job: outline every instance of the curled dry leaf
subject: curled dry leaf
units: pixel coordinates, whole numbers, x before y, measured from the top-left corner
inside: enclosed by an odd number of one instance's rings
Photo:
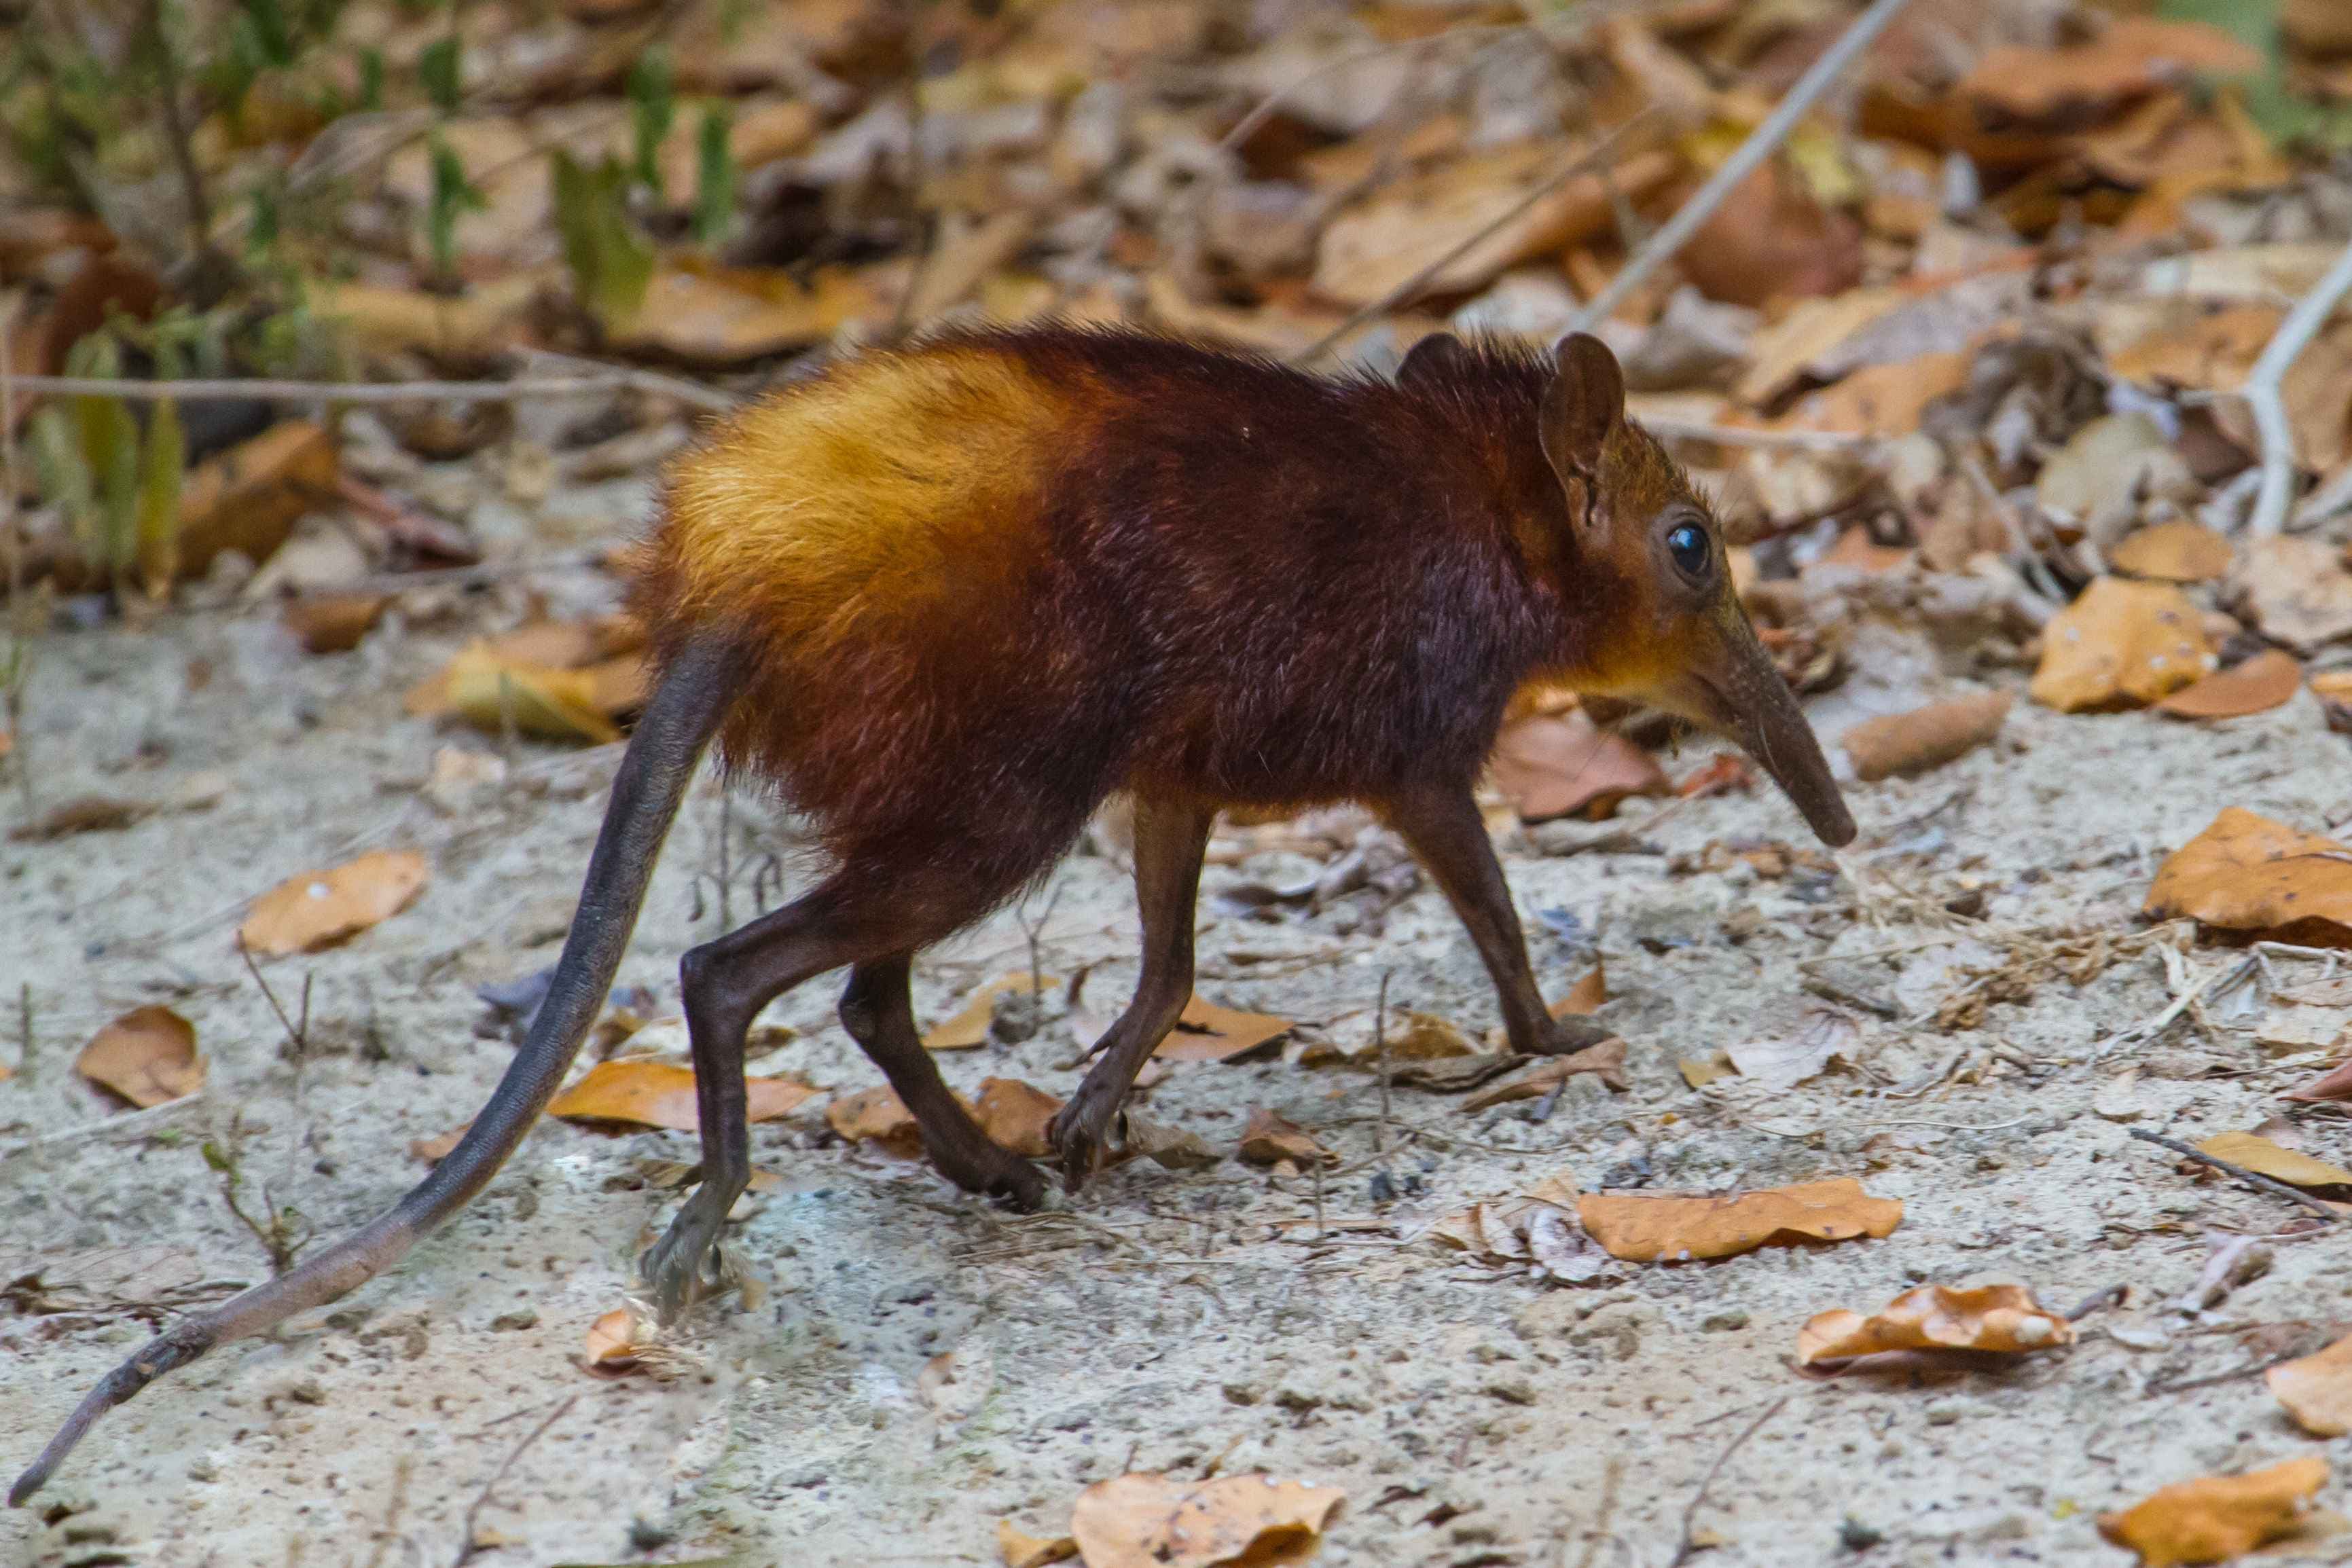
[[[160,809],[154,803],[99,795],[77,797],[56,805],[36,821],[12,829],[7,836],[13,841],[43,842],[87,832],[121,831],[143,820]]]
[[[2280,533],[2250,543],[2230,574],[2227,589],[2234,607],[2269,639],[2307,656],[2352,632],[2352,573],[2346,570],[2338,549],[2317,538]]]
[[[1495,1266],[1520,1267],[1564,1284],[1587,1284],[1622,1278],[1622,1270],[1584,1230],[1574,1211],[1579,1196],[1572,1179],[1552,1176],[1517,1197],[1476,1204],[1440,1220],[1427,1234],[1432,1241],[1466,1252],[1478,1260]]]
[[[1174,1061],[1232,1061],[1276,1041],[1296,1027],[1290,1019],[1216,1006],[1195,996],[1188,1002],[1176,1025],[1155,1051],[1155,1057]]]
[[[1966,1288],[1927,1285],[1903,1292],[1870,1317],[1846,1310],[1827,1311],[1810,1319],[1800,1331],[1798,1356],[1801,1365],[1905,1350],[1967,1350],[2016,1354],[2054,1348],[2074,1343],[2075,1331],[2067,1320],[2042,1308],[2026,1287],[2004,1284]]]
[[[1525,821],[1538,821],[1583,811],[1599,817],[1630,795],[1666,795],[1672,787],[1654,758],[1647,751],[1614,733],[1601,729],[1580,708],[1562,716],[1531,717],[1507,727],[1498,738],[1489,765],[1494,784]]]
[[[2137,530],[2121,540],[2107,553],[2110,567],[2127,576],[2179,583],[2217,580],[2229,571],[2234,556],[2228,538],[2197,522],[2175,518]]]
[[[2293,696],[2302,682],[2302,666],[2292,655],[2279,650],[2266,650],[2232,667],[2210,674],[2158,702],[2157,710],[2178,718],[2217,719],[2242,716],[2282,706]]]
[[[595,706],[596,679],[590,671],[554,669],[502,660],[480,645],[464,650],[453,659],[444,676],[449,707],[476,727],[495,735],[510,729],[536,738],[607,744],[620,737],[620,729]]]
[[[2304,1187],[2352,1186],[2352,1171],[2282,1145],[2265,1136],[2247,1132],[2228,1132],[2201,1140],[2196,1146],[2203,1153],[2276,1180]]]
[[[635,1365],[640,1356],[646,1326],[631,1309],[623,1306],[597,1317],[584,1334],[584,1361],[592,1370],[622,1371]]]
[[[2100,1516],[2097,1528],[2107,1541],[2138,1552],[2143,1568],[2222,1562],[2296,1531],[2330,1472],[2326,1460],[2312,1455],[2237,1477],[2205,1477],[2165,1487],[2128,1511]]]
[[[256,563],[268,560],[305,513],[334,504],[339,462],[334,438],[323,426],[305,421],[288,420],[189,469],[180,492],[175,567],[183,577],[202,577],[223,550],[236,549]]]
[[[429,877],[429,864],[424,854],[410,851],[375,851],[331,869],[299,873],[255,900],[240,927],[237,938],[247,950],[263,956],[278,956],[320,949],[358,934],[402,911],[418,896]]]
[[[1030,1536],[1007,1521],[1000,1520],[996,1527],[997,1546],[1004,1568],[1041,1568],[1076,1556],[1078,1550],[1076,1542],[1069,1537],[1043,1538]]]
[[[1852,1057],[1861,1037],[1860,1027],[1850,1015],[1830,1009],[1814,1009],[1801,1027],[1790,1034],[1742,1042],[1727,1048],[1726,1055],[1740,1074],[1769,1092],[1780,1092],[1822,1072],[1834,1057]]]
[[[450,1154],[471,1126],[470,1121],[448,1132],[428,1138],[415,1139],[409,1143],[408,1151],[412,1157],[428,1165],[436,1164]]]
[[[1118,1158],[1149,1158],[1171,1170],[1202,1170],[1220,1163],[1223,1156],[1198,1134],[1185,1129],[1147,1119],[1129,1111],[1123,1117],[1125,1138]]]
[[[1900,1222],[1904,1207],[1899,1200],[1871,1197],[1852,1177],[1701,1198],[1625,1195],[1586,1195],[1578,1200],[1578,1214],[1586,1230],[1613,1256],[1632,1261],[1684,1260],[1731,1256],[1764,1246],[1887,1237]]]
[[[549,1105],[547,1113],[568,1120],[620,1123],[688,1132],[698,1130],[695,1074],[690,1069],[667,1062],[638,1059],[601,1062]],[[754,1123],[782,1116],[814,1096],[815,1090],[799,1078],[747,1076],[748,1120]]]
[[[1592,968],[1579,979],[1567,995],[1550,1007],[1549,1011],[1555,1019],[1589,1016],[1596,1012],[1609,999],[1603,962],[1596,956]]]
[[[2000,731],[2013,699],[2011,692],[1999,691],[1950,698],[1901,714],[1863,721],[1845,732],[1840,742],[1854,764],[1856,777],[1865,781],[1921,773],[1941,766],[1993,739]]]
[[[1385,1049],[1391,1062],[1444,1061],[1478,1054],[1478,1048],[1460,1028],[1441,1016],[1417,1010],[1403,1009],[1400,1028],[1392,1025],[1385,1034]],[[1377,1040],[1366,1046],[1361,1058],[1370,1062],[1377,1058]]]
[[[2339,1437],[2352,1431],[2352,1337],[2347,1337],[2315,1354],[2274,1366],[2266,1373],[2266,1385],[2300,1427],[2316,1437]]]
[[[141,1108],[162,1104],[195,1092],[204,1083],[205,1067],[197,1050],[194,1027],[169,1008],[151,1005],[127,1011],[100,1029],[78,1056],[75,1068],[80,1074]]]
[[[835,1100],[825,1109],[825,1119],[834,1132],[848,1142],[874,1142],[893,1155],[910,1159],[921,1157],[923,1150],[917,1121],[894,1089],[882,1084]]]
[[[1129,1474],[1087,1487],[1074,1507],[1070,1531],[1088,1568],[1220,1568],[1230,1563],[1265,1568],[1303,1563],[1313,1555],[1328,1518],[1344,1499],[1342,1491],[1256,1473],[1193,1483],[1157,1474]]]
[[[2231,930],[2291,932],[2291,940],[2337,946],[2352,941],[2352,851],[2327,838],[2300,831],[2235,806],[2224,809],[2203,831],[2168,856],[2158,870],[2144,903],[2145,913],[2158,919],[2191,916],[2205,925]]]
[[[1983,111],[2016,121],[2074,121],[2096,116],[2198,72],[2226,78],[2259,69],[2260,57],[2229,33],[2204,24],[2135,17],[2117,20],[2088,41],[2057,49],[2005,45],[1986,51],[1957,86],[1956,92]]]
[[[367,632],[373,628],[393,596],[368,592],[331,592],[312,594],[289,601],[282,613],[283,622],[307,653],[317,654],[344,652],[355,647]]]
[[[1561,1088],[1570,1079],[1580,1073],[1594,1073],[1610,1089],[1622,1092],[1628,1086],[1624,1072],[1627,1048],[1624,1040],[1613,1036],[1570,1055],[1542,1061],[1521,1076],[1483,1090],[1463,1102],[1464,1113],[1475,1113],[1498,1104],[1527,1099],[1538,1099]]]
[[[1268,1108],[1253,1107],[1239,1147],[1240,1157],[1248,1163],[1269,1166],[1285,1160],[1302,1167],[1314,1163],[1336,1164],[1339,1155],[1321,1145],[1312,1134]]]
[[[933,1051],[973,1049],[984,1043],[989,1037],[998,997],[1007,995],[1029,995],[1034,990],[1049,993],[1061,988],[1061,980],[1052,976],[1035,977],[1025,970],[988,980],[975,989],[959,1010],[924,1033],[923,1044]]]
[[[2170,585],[2101,577],[2044,628],[2042,660],[2028,689],[2035,701],[2064,712],[2100,711],[2145,706],[2205,674],[2212,657],[2198,610],[2180,590]]]
[[[1053,1152],[1045,1133],[1052,1117],[1063,1104],[1063,1100],[1022,1081],[992,1076],[982,1082],[974,1104],[975,1120],[992,1141],[1013,1153],[1031,1158],[1044,1157]]]

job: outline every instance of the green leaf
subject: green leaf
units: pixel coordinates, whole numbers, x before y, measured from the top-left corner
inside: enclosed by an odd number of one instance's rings
[[[733,221],[737,197],[737,171],[730,150],[731,105],[722,99],[707,104],[698,130],[698,182],[692,227],[695,239],[705,245],[715,245],[724,236]]]
[[[95,561],[100,550],[95,522],[95,478],[80,449],[76,414],[53,402],[35,413],[28,429],[35,469],[44,500],[58,508],[80,543],[85,555]]]
[[[427,214],[428,243],[436,273],[445,277],[456,275],[456,224],[463,212],[487,210],[487,203],[480,192],[468,182],[457,154],[436,130],[430,141],[431,190]]]
[[[377,112],[383,108],[384,60],[381,49],[371,47],[362,48],[358,54],[358,107],[362,111]]]
[[[151,592],[162,593],[176,575],[180,502],[186,454],[184,435],[173,399],[158,402],[152,412],[141,461],[135,526],[136,554]]]
[[[420,54],[418,63],[420,79],[433,103],[444,114],[456,114],[460,102],[460,43],[455,34],[446,34],[428,44]]]
[[[663,182],[658,153],[675,119],[672,65],[667,47],[656,44],[641,56],[627,75],[626,89],[631,112],[634,156],[632,172],[635,179],[659,197],[663,195]]]
[[[250,22],[264,59],[268,65],[282,68],[291,65],[294,59],[294,43],[287,19],[277,0],[243,0],[242,13]]]
[[[629,172],[609,155],[591,170],[559,148],[552,154],[552,182],[556,219],[577,300],[608,327],[628,319],[641,307],[655,263],[655,249],[630,221],[625,203]]]

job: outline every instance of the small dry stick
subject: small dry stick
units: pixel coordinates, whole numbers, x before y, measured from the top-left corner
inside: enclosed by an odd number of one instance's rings
[[[18,1015],[20,1040],[20,1054],[17,1072],[25,1087],[31,1088],[37,1078],[33,1000],[29,981],[21,982],[18,1002]]]
[[[2348,246],[2327,272],[2292,308],[2265,347],[2240,391],[2253,413],[2261,442],[2261,484],[2248,526],[2249,534],[2258,538],[2278,532],[2286,522],[2297,464],[2294,439],[2283,395],[2283,379],[2352,286],[2352,245]]]
[[[2309,1208],[2332,1223],[2342,1218],[2326,1203],[2292,1186],[2212,1155],[2181,1141],[2142,1129],[2126,1129],[2131,1137],[2164,1147],[2191,1160],[2202,1163],[2254,1188],[2284,1197]]]
[[[1594,1568],[1602,1544],[1609,1539],[1608,1524],[1613,1511],[1622,1470],[1622,1455],[1612,1454],[1604,1468],[1601,1493],[1585,1550],[1579,1562],[1579,1568]],[[1560,1558],[1565,1559],[1567,1537],[1562,1535]]]
[[[1380,1114],[1374,1138],[1374,1154],[1385,1154],[1391,1113],[1391,1074],[1388,1051],[1386,1029],[1386,1001],[1391,972],[1384,969],[1381,977],[1376,1006],[1375,1041],[1376,1058],[1380,1078]]]
[[[1697,1490],[1684,1511],[1678,1546],[1668,1568],[1678,1568],[1699,1550],[1694,1539],[1694,1521],[1715,1480],[1731,1458],[1786,1406],[1791,1396],[1784,1394],[1736,1437],[1718,1455],[1705,1475]]]
[[[1572,179],[1607,160],[1634,130],[1646,124],[1656,111],[1645,109],[1539,182],[1507,209],[1374,300],[1358,308],[1312,344],[1290,358],[1289,363],[1301,366],[1313,364],[1362,323],[1412,300],[1448,267]]]
[[[144,381],[129,379],[35,375],[15,376],[12,386],[19,393],[102,396],[145,402],[170,399],[182,402],[312,399],[355,403],[375,403],[425,400],[479,402],[597,396],[631,388],[656,392],[716,410],[732,410],[736,401],[724,392],[672,378],[617,369],[598,375],[522,377],[503,381],[336,382],[231,378]]]
[[[1876,0],[1801,77],[1780,103],[1683,206],[1628,261],[1601,293],[1580,310],[1573,320],[1573,330],[1588,330],[1607,319],[1645,277],[1678,252],[1728,196],[1786,138],[1810,107],[1844,69],[1901,12],[1909,0]]]
[[[477,1543],[479,1515],[491,1500],[495,1489],[522,1455],[554,1425],[567,1415],[579,1400],[580,1395],[574,1394],[566,1399],[515,1447],[485,1484],[465,1515],[462,1525],[463,1538],[453,1568],[462,1568],[479,1552]]]
[[[1026,916],[1025,908],[1016,907],[1014,916],[1024,934],[1029,963],[1030,990],[1033,1008],[1042,1009],[1042,956],[1044,934],[1060,897],[1065,884],[1057,883],[1050,891],[1045,905],[1034,923]],[[1074,997],[1070,1005],[1076,1007]]]

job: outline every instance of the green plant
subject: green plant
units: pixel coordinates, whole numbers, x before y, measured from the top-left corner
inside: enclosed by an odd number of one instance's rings
[[[185,439],[173,401],[156,402],[142,430],[124,399],[79,395],[39,410],[29,427],[34,460],[43,496],[63,513],[89,566],[121,590],[141,577],[152,595],[166,591],[176,570],[179,507],[185,458]],[[113,379],[121,374],[121,342],[115,330],[93,333],[74,346],[68,358],[68,373]]]
[[[428,244],[434,272],[445,280],[456,277],[456,225],[464,212],[487,210],[488,204],[481,192],[467,180],[460,158],[437,129],[430,139],[431,189],[426,217]]]
[[[698,129],[697,150],[698,183],[692,222],[693,235],[700,243],[713,246],[724,238],[734,219],[737,197],[737,172],[730,149],[731,106],[721,99],[708,103]]]
[[[668,49],[657,44],[645,52],[631,68],[626,82],[633,136],[632,176],[658,198],[665,194],[659,152],[675,120],[673,74]]]
[[[628,319],[641,306],[656,263],[654,248],[628,216],[625,199],[631,174],[619,162],[609,155],[593,167],[585,166],[560,148],[551,154],[554,205],[565,261],[572,277],[575,298],[600,321],[609,325]]]

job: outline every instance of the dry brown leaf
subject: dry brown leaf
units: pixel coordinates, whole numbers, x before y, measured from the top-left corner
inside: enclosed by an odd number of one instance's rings
[[[1824,1071],[1832,1059],[1853,1056],[1860,1038],[1859,1026],[1850,1015],[1834,1009],[1813,1009],[1801,1027],[1790,1033],[1748,1040],[1727,1047],[1725,1054],[1740,1074],[1768,1092],[1778,1093]]]
[[[256,563],[266,561],[286,539],[295,522],[308,512],[335,505],[339,462],[334,439],[324,427],[303,421],[288,421],[199,463],[186,473],[180,496],[175,568],[183,577],[201,577],[222,551],[234,549]]]
[[[1549,1011],[1555,1019],[1591,1016],[1609,1000],[1603,962],[1596,956],[1592,968],[1578,980],[1566,996],[1550,1007]]]
[[[2330,1471],[2326,1459],[2310,1455],[2238,1477],[2205,1477],[2165,1487],[2128,1511],[2100,1516],[2097,1528],[2107,1541],[2138,1552],[2143,1568],[2169,1568],[2175,1564],[2215,1563],[2233,1558],[2296,1531]]]
[[[2301,1427],[2317,1437],[2340,1437],[2352,1432],[2352,1336],[2335,1342],[2316,1354],[2273,1366],[2266,1373],[2266,1385]]]
[[[318,593],[289,601],[281,620],[308,653],[320,654],[350,651],[372,629],[392,599],[388,594],[362,592]]]
[[[1800,1331],[1798,1358],[1801,1365],[1903,1350],[1964,1350],[2020,1354],[2074,1343],[2075,1333],[2067,1319],[2043,1309],[2026,1287],[2004,1284],[1965,1288],[1928,1285],[1905,1291],[1869,1317],[1844,1309],[1822,1312],[1809,1320]]]
[[[1514,1198],[1479,1203],[1441,1219],[1426,1233],[1428,1239],[1466,1251],[1482,1263],[1525,1270],[1564,1284],[1580,1285],[1623,1278],[1622,1270],[1583,1230],[1574,1213],[1578,1196],[1573,1179],[1555,1176]]]
[[[819,267],[806,286],[782,269],[709,268],[698,271],[671,268],[656,272],[635,315],[614,331],[614,345],[630,352],[659,352],[699,368],[719,369],[824,341],[855,319],[883,313],[888,305],[867,276],[842,266]]]
[[[1773,426],[1777,428],[1895,437],[1916,432],[1928,404],[1965,386],[1972,356],[1965,352],[1944,352],[1862,367],[1830,386],[1802,395]]]
[[[339,326],[356,346],[375,350],[406,353],[421,350],[436,355],[480,355],[509,347],[527,335],[532,300],[550,275],[541,270],[520,270],[469,288],[464,295],[453,297],[411,287],[313,280],[308,285],[312,313]]]
[[[2352,574],[2346,571],[2336,548],[2315,537],[2275,534],[2250,543],[2229,576],[2228,590],[2243,612],[2265,636],[2306,657],[2325,644],[2352,634]]]
[[[1323,229],[1312,282],[1316,294],[1338,305],[1355,308],[1382,298],[1497,220],[1559,167],[1569,153],[1547,141],[1456,160],[1409,175],[1335,216]],[[1672,153],[1649,150],[1625,158],[1608,175],[1590,172],[1572,177],[1441,267],[1427,282],[1427,293],[1458,293],[1482,287],[1509,267],[1540,255],[1551,255],[1601,233],[1614,221],[1612,191],[1636,202],[1669,179],[1680,163]]]
[[[1069,1537],[1044,1538],[1029,1536],[1007,1521],[999,1520],[996,1526],[997,1545],[1004,1568],[1041,1568],[1076,1556],[1078,1550],[1076,1542]]]
[[[924,1152],[918,1122],[893,1088],[884,1084],[835,1099],[825,1109],[826,1123],[835,1134],[849,1142],[866,1141],[875,1143],[890,1154],[908,1159],[921,1158]],[[966,1102],[966,1110],[974,1109]]]
[[[153,1107],[194,1092],[204,1082],[205,1067],[197,1051],[194,1028],[184,1018],[166,1007],[149,1005],[128,1011],[101,1028],[77,1056],[77,1071],[141,1108]]]
[[[2218,719],[2242,716],[2275,708],[2290,700],[2302,683],[2302,665],[2291,654],[2276,650],[2266,650],[2235,666],[2210,674],[2156,703],[2156,710],[2174,716],[2193,719]]]
[[[451,710],[484,732],[499,735],[509,730],[538,738],[605,744],[620,738],[620,729],[593,706],[596,695],[594,678],[584,671],[551,669],[502,661],[478,645],[459,652],[445,672],[446,695]]]
[[[1853,761],[1856,776],[1865,781],[1929,771],[1991,741],[1999,734],[2012,702],[2013,693],[1999,691],[1951,698],[1901,714],[1863,721],[1846,731],[1839,742]]]
[[[2236,931],[2293,931],[2292,940],[2338,946],[2352,942],[2352,851],[2323,836],[2306,833],[2236,806],[2224,809],[2202,831],[2167,858],[2158,871],[2143,907],[2154,918],[2192,917],[2206,925]]]
[[[1506,727],[1498,737],[1488,767],[1495,786],[1526,821],[1538,821],[1583,810],[1601,818],[1629,795],[1667,795],[1671,784],[1650,753],[1620,736],[1599,727],[1580,708],[1562,716],[1529,717]]]
[[[608,1371],[623,1371],[635,1364],[642,1353],[641,1342],[646,1327],[631,1309],[625,1307],[607,1312],[593,1322],[584,1335],[584,1361],[589,1368]]]
[[[1221,1163],[1223,1156],[1198,1134],[1188,1130],[1148,1119],[1129,1110],[1123,1114],[1125,1140],[1118,1155],[1118,1159],[1149,1158],[1171,1170],[1193,1170],[1208,1168]]]
[[[1559,1089],[1578,1073],[1594,1073],[1610,1088],[1622,1092],[1629,1086],[1623,1073],[1627,1050],[1625,1040],[1612,1036],[1572,1054],[1544,1060],[1520,1076],[1481,1091],[1464,1102],[1461,1110],[1465,1113],[1475,1113],[1501,1103],[1545,1096]]]
[[[448,1132],[433,1137],[412,1140],[407,1150],[412,1157],[429,1165],[436,1163],[449,1155],[471,1126],[470,1121]]]
[[[1285,1160],[1302,1167],[1314,1163],[1336,1164],[1340,1156],[1324,1146],[1311,1134],[1265,1107],[1252,1107],[1239,1148],[1240,1158],[1254,1165],[1271,1166]]]
[[[1738,399],[1752,408],[1772,402],[1805,375],[1812,365],[1866,328],[1909,301],[1911,297],[1898,288],[1865,287],[1827,298],[1805,300],[1758,335],[1750,347],[1749,364],[1735,389]]]
[[[1578,1199],[1578,1213],[1585,1229],[1613,1256],[1632,1261],[1682,1260],[1731,1256],[1764,1246],[1886,1237],[1899,1225],[1904,1207],[1899,1200],[1871,1197],[1852,1177],[1701,1198],[1627,1195],[1588,1195]]]
[[[2180,590],[2170,585],[2100,577],[2044,628],[2042,659],[2028,689],[2035,701],[2067,713],[2142,706],[2205,674],[2212,657],[2198,610]]]
[[[1156,1474],[1129,1474],[1086,1488],[1074,1507],[1070,1531],[1088,1568],[1275,1568],[1304,1563],[1315,1553],[1322,1531],[1345,1493],[1256,1473],[1192,1482]]]
[[[2352,1171],[2282,1145],[2269,1138],[2250,1132],[2227,1132],[2200,1141],[2196,1146],[2204,1154],[2280,1181],[2305,1187],[2352,1186]]]
[[[1446,1061],[1480,1054],[1477,1047],[1459,1027],[1439,1016],[1417,1010],[1403,1009],[1401,1028],[1391,1027],[1386,1031],[1385,1049],[1391,1062]],[[1368,1046],[1362,1060],[1370,1060],[1378,1053]]]
[[[2261,57],[2222,30],[2200,24],[2132,17],[2116,21],[2090,42],[2057,48],[2004,46],[1987,50],[1956,86],[1955,92],[1990,114],[2015,120],[2077,123],[2197,73],[2226,78],[2260,69]]]
[[[2228,572],[2235,557],[2229,539],[2217,532],[2191,520],[2176,518],[2141,528],[2124,538],[2106,555],[2113,570],[2129,576],[2180,583],[2217,580]]]
[[[419,895],[429,877],[429,863],[423,854],[410,851],[373,851],[331,869],[300,873],[255,899],[239,930],[237,938],[247,950],[263,956],[279,956],[329,946],[367,929],[406,908]]]
[[[993,1142],[1017,1155],[1033,1158],[1045,1157],[1054,1152],[1047,1136],[1048,1124],[1064,1102],[1059,1098],[1022,1081],[992,1076],[982,1081],[974,1103],[974,1119]]]
[[[1735,186],[1676,256],[1677,265],[1693,284],[1711,298],[1758,308],[1773,300],[1836,295],[1860,282],[1864,269],[1861,225],[1847,214],[1824,204],[1792,164],[1780,157],[1765,162]]]
[[[157,811],[154,803],[104,796],[92,795],[75,798],[54,806],[37,821],[12,829],[7,836],[13,841],[44,842],[85,832],[122,831]]]
[[[1048,993],[1060,988],[1062,981],[1054,976],[1036,977],[1025,970],[992,978],[974,989],[958,1011],[925,1031],[923,1044],[933,1051],[971,1049],[984,1044],[989,1037],[998,997],[1008,995],[1030,995],[1033,988]]]
[[[689,1068],[649,1059],[602,1061],[548,1105],[548,1114],[570,1120],[621,1123],[688,1132],[699,1129],[695,1074]],[[814,1095],[816,1090],[795,1076],[747,1076],[748,1121],[755,1123],[782,1116]]]
[[[1231,1061],[1275,1041],[1296,1027],[1290,1019],[1212,1005],[1195,995],[1186,1005],[1178,1023],[1155,1051],[1155,1057],[1171,1061]]]
[[[1705,1058],[1687,1058],[1677,1060],[1676,1069],[1689,1088],[1696,1090],[1738,1071],[1727,1052],[1718,1051]]]

